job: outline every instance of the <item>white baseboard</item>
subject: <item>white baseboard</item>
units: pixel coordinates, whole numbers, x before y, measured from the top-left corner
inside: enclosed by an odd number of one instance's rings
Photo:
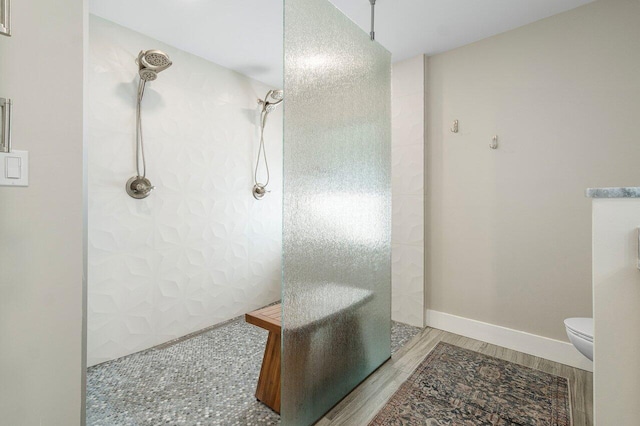
[[[593,363],[577,351],[570,343],[544,337],[500,326],[427,309],[426,314],[426,322],[427,326],[489,343],[543,358],[588,371],[593,371]]]

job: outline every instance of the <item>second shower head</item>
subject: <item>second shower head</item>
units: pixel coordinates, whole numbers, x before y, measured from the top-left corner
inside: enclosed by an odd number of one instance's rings
[[[145,81],[152,81],[156,79],[158,73],[170,67],[172,63],[167,54],[159,50],[149,50],[145,51],[141,51],[136,60],[139,67],[139,74],[141,79]]]
[[[272,98],[277,101],[282,101],[284,98],[284,92],[281,88],[280,90],[271,90],[270,93],[269,93]]]
[[[270,90],[265,96],[264,100],[260,99],[259,98],[258,103],[263,107],[262,111],[266,113],[272,112],[276,109],[277,105],[281,103],[284,99],[284,92],[281,88],[280,90]]]

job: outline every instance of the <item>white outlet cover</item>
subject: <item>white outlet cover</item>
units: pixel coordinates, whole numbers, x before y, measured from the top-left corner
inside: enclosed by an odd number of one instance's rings
[[[29,172],[28,151],[21,151],[15,150],[10,153],[0,153],[0,186],[28,187],[29,182]],[[7,165],[14,157],[20,160],[20,178],[8,178],[9,174],[7,172]]]

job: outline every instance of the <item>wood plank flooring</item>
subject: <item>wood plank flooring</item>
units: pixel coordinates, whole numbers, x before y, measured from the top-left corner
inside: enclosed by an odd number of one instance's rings
[[[429,352],[441,341],[556,375],[566,377],[569,383],[573,422],[573,426],[593,426],[593,382],[592,373],[519,352],[432,328],[426,328],[416,336],[359,386],[316,423],[316,426],[338,425],[359,426],[366,426],[386,402],[422,361]]]

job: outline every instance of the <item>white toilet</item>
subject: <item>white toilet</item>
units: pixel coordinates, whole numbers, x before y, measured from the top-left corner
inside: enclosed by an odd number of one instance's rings
[[[593,361],[593,337],[594,331],[593,318],[567,318],[564,322],[569,339],[576,349],[590,360]]]

